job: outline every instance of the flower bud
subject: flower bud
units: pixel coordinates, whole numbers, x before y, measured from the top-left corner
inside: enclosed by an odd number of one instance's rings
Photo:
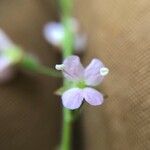
[[[45,38],[49,43],[58,48],[59,48],[60,51],[62,47],[62,44],[64,36],[65,32],[64,34],[64,29],[63,25],[59,22],[49,22],[51,23],[47,23],[44,28],[43,33]],[[75,18],[73,18],[69,21],[71,21],[72,27],[72,31],[74,35],[75,41],[74,39],[74,43],[75,53],[80,53],[85,50],[87,42],[87,35],[85,33],[81,33],[80,30],[80,26],[78,22]]]

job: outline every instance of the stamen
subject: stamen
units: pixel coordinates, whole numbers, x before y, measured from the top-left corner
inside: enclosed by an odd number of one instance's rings
[[[106,76],[109,72],[109,69],[105,67],[104,67],[100,69],[100,73],[102,76]]]
[[[60,70],[63,71],[65,66],[64,64],[56,64],[55,66],[56,70]]]
[[[62,71],[72,78],[74,77],[69,73],[69,72],[65,70],[65,65],[63,64],[56,64],[55,67],[56,69]]]

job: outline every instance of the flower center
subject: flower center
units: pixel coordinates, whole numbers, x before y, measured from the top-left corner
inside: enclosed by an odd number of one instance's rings
[[[84,81],[77,81],[79,82],[75,82],[75,86],[82,89],[86,87],[86,85]]]

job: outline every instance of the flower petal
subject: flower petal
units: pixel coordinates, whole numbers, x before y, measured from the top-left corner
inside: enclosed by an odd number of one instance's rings
[[[45,37],[48,42],[54,45],[59,47],[59,45],[60,47],[64,36],[64,30],[62,24],[55,22],[50,22],[52,23],[47,23],[44,28],[43,32]]]
[[[0,57],[0,83],[2,83],[6,82],[12,78],[13,77],[15,72],[14,73],[14,69],[12,65],[10,60],[9,60],[5,57]]]
[[[11,61],[7,58],[3,56],[1,56],[0,59],[0,72],[4,72],[2,71],[5,70],[5,69],[10,67],[11,65]]]
[[[13,42],[12,41],[2,29],[0,29],[0,51],[3,51],[9,49],[7,48],[11,48],[15,46]]]
[[[103,102],[103,95],[98,91],[92,88],[85,88],[83,91],[83,96],[86,101],[90,104],[96,106],[97,105],[101,105]]]
[[[68,57],[64,60],[63,65],[64,63],[64,72],[63,72],[65,77],[70,80],[77,80],[82,78],[84,73],[84,69],[80,61],[80,58],[78,56],[74,55]]]
[[[82,89],[77,88],[73,88],[69,90],[67,90],[67,91],[63,93],[62,97],[62,101],[64,106],[65,107],[69,109],[73,109],[71,110],[79,108],[82,103],[83,99],[83,98],[82,94],[83,96]]]
[[[87,85],[94,86],[98,85],[102,81],[104,77],[100,74],[100,69],[105,66],[103,64],[99,59],[93,59],[90,64],[86,67],[84,74],[84,78]]]

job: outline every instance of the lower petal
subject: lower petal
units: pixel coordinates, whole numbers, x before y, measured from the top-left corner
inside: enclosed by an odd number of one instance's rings
[[[98,91],[92,88],[85,88],[83,91],[83,96],[86,101],[90,104],[96,106],[97,105],[101,105],[103,102],[103,95]]]
[[[82,89],[77,88],[73,88],[69,90],[67,90],[67,91],[63,93],[62,98],[63,106],[69,109],[73,109],[71,110],[79,108],[81,106],[83,99],[83,93]]]

